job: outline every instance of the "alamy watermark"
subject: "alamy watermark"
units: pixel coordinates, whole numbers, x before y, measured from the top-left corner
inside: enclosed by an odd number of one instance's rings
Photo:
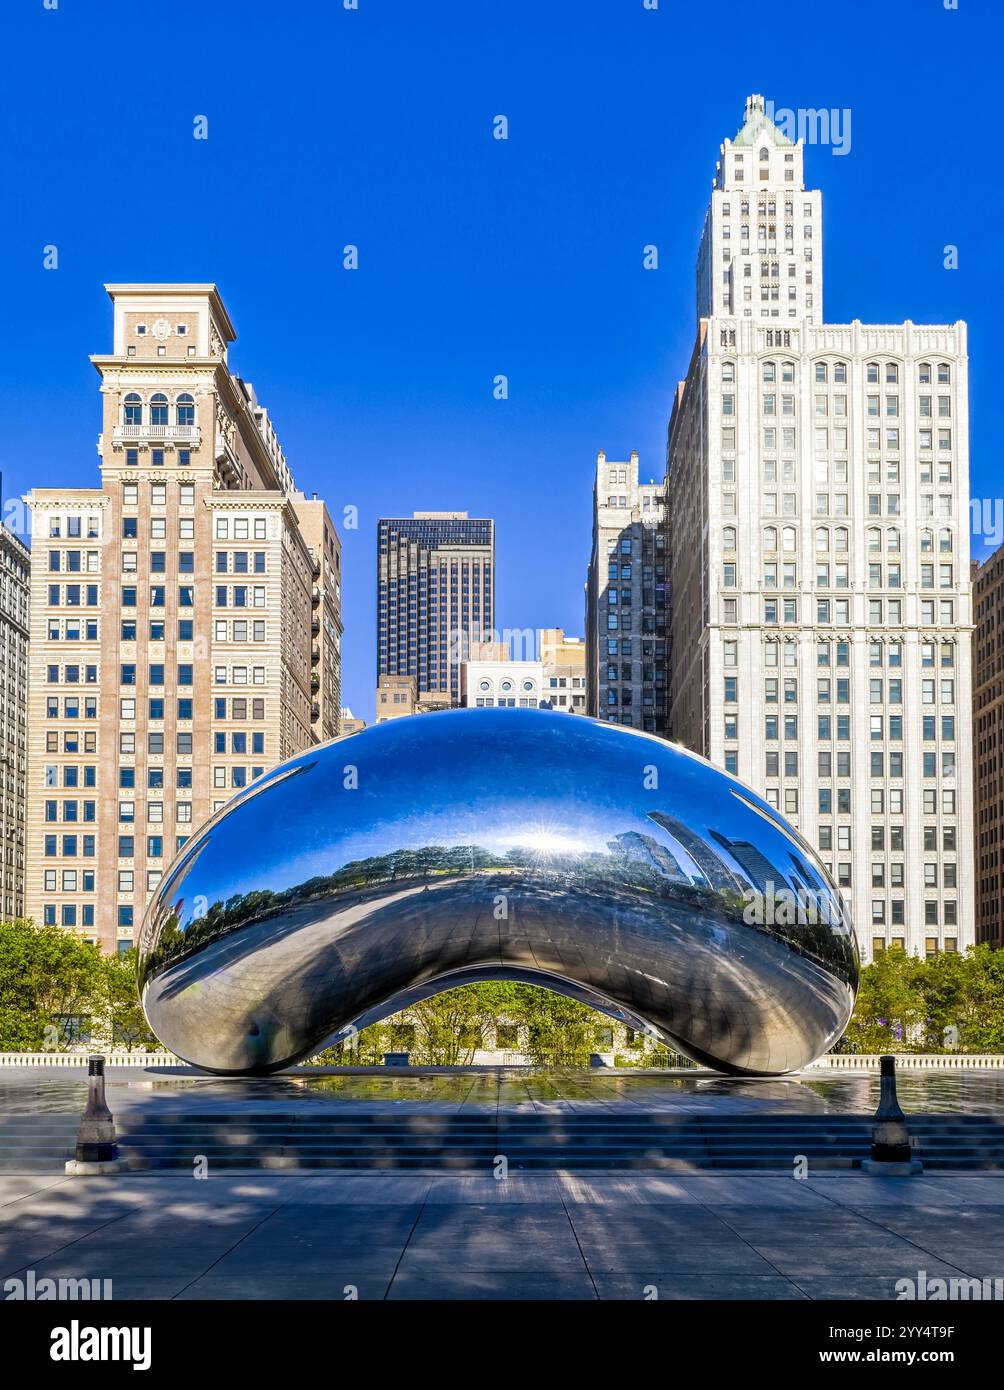
[[[937,1277],[929,1278],[925,1270],[920,1270],[916,1277],[906,1277],[897,1280],[895,1285],[897,1301],[1004,1301],[1004,1278]]]
[[[852,117],[851,108],[799,108],[775,107],[773,100],[769,98],[765,103],[765,115],[792,143],[803,142],[808,145],[829,145],[834,156],[842,156],[850,153]]]
[[[843,923],[843,915],[840,907],[831,894],[823,890],[815,891],[802,888],[795,890],[786,885],[777,885],[772,881],[767,881],[763,888],[747,888],[742,895],[744,924],[756,926],[828,925],[838,929]]]

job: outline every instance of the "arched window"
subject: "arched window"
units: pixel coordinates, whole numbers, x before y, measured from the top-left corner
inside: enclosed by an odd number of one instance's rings
[[[933,532],[929,529],[922,529],[920,535],[920,551],[926,553],[930,553],[933,549]]]
[[[782,533],[782,544],[784,552],[792,552],[796,550],[797,546],[796,529],[790,526],[784,526]]]
[[[769,151],[767,147],[762,146],[759,153],[759,158],[761,162],[767,162],[769,159]]]
[[[887,384],[898,384],[899,380],[899,372],[898,365],[893,362],[887,362],[886,367],[886,375],[885,379]]]
[[[142,402],[140,396],[135,393],[128,393],[124,399],[124,424],[131,426],[140,426],[142,422]]]
[[[834,532],[835,546],[836,551],[846,552],[848,548],[849,533],[847,527],[837,527]]]
[[[766,383],[773,383],[775,380],[775,363],[766,360],[763,364],[763,381]]]
[[[953,537],[951,529],[947,528],[942,528],[939,533],[939,551],[942,553],[950,553],[953,548]]]
[[[897,553],[901,550],[901,540],[899,528],[891,527],[886,531],[886,546],[888,552]]]
[[[879,364],[876,362],[870,362],[866,364],[866,381],[870,384],[877,384],[880,380],[880,375]]]
[[[921,362],[918,366],[918,379],[920,384],[930,384],[932,379],[931,372],[932,370],[930,362]]]
[[[881,550],[881,530],[875,526],[867,529],[867,548],[869,552],[877,552]]]
[[[777,551],[777,529],[771,526],[764,529],[764,551]]]
[[[183,393],[177,397],[177,425],[193,426],[195,422],[195,410],[194,399],[189,393]]]
[[[727,551],[734,551],[736,548],[736,528],[731,526],[726,526],[723,532],[723,548]]]
[[[150,424],[156,426],[166,426],[168,422],[168,399],[163,393],[155,393],[150,399]]]
[[[782,363],[782,382],[793,382],[795,378],[795,364],[791,361],[786,361]]]
[[[823,526],[818,526],[815,532],[815,547],[818,552],[825,552],[829,550],[829,531],[827,527]]]
[[[938,363],[938,384],[949,384],[951,381],[951,368],[949,363],[943,362]]]

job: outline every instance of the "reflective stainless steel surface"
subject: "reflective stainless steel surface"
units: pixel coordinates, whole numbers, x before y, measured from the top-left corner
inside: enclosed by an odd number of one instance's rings
[[[726,1072],[781,1073],[804,1065],[836,1043],[850,1015],[858,978],[857,949],[839,894],[813,850],[760,797],[707,762],[652,736],[561,712],[493,709],[430,714],[390,721],[311,750],[268,773],[201,828],[178,856],[152,902],[141,932],[139,982],[148,1021],[161,1041],[185,1060],[217,1073],[269,1072],[299,1060],[327,1042],[451,986],[489,978],[517,978],[567,993],[639,1028],[647,1026],[674,1048]]]

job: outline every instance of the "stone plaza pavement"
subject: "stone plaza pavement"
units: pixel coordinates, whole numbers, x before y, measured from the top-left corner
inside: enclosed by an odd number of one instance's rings
[[[899,1180],[852,1173],[824,1174],[801,1181],[779,1173],[698,1174],[543,1172],[497,1180],[489,1173],[266,1173],[248,1171],[197,1179],[187,1174],[151,1173],[95,1178],[0,1174],[0,1281],[17,1276],[111,1279],[116,1299],[340,1299],[354,1295],[362,1299],[643,1299],[655,1288],[662,1299],[890,1299],[901,1278],[992,1278],[1004,1275],[1004,1174],[929,1175]]]

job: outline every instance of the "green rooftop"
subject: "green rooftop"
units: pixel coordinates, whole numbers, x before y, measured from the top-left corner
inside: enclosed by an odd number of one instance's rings
[[[746,147],[761,143],[766,139],[778,147],[792,147],[793,143],[766,114],[764,99],[761,95],[752,95],[747,98],[743,125],[732,142],[734,146]]]

